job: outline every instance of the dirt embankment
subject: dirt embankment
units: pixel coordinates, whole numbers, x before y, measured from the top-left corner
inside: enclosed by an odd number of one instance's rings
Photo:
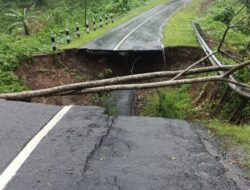
[[[75,57],[76,51],[74,50],[64,51],[66,52],[49,55],[42,55],[36,56],[31,59],[24,61],[21,66],[17,71],[17,74],[23,82],[27,89],[32,90],[47,88],[56,86],[61,85],[79,82],[91,79],[91,74],[87,69],[86,65],[82,61],[81,64],[76,56]],[[86,95],[84,96],[78,96],[58,97],[40,98],[36,98],[32,99],[32,102],[35,102],[49,104],[63,105],[72,104],[87,105],[91,104],[91,100],[90,96]]]
[[[27,89],[31,90],[47,88],[55,86],[79,82],[117,76],[127,75],[133,73],[142,73],[162,70],[164,67],[162,53],[161,51],[154,51],[138,52],[134,51],[128,52],[92,52],[84,50],[80,51],[74,50],[68,50],[63,52],[50,55],[42,55],[36,56],[31,59],[24,61],[16,72],[16,73],[23,82]],[[183,47],[179,48],[166,48],[165,50],[166,70],[174,70],[184,68],[200,58],[202,54],[200,49],[196,48]],[[32,102],[36,102],[48,104],[65,105],[69,104],[82,105],[100,105],[100,103],[95,95],[84,95],[80,96],[55,97],[43,98],[36,98],[32,99]]]

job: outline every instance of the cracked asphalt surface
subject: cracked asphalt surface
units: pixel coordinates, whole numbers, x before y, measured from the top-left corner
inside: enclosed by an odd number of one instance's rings
[[[203,189],[224,190],[237,189],[234,183],[225,177],[223,167],[207,152],[196,133],[193,130],[190,124],[184,121],[174,120],[167,120],[159,118],[135,117],[119,117],[112,126],[108,136],[103,141],[102,145],[95,153],[92,159],[88,163],[84,177],[80,185],[80,189],[98,189],[109,190],[122,189],[126,190],[133,189],[144,189],[142,190],[157,189],[179,190],[186,189]]]
[[[104,114],[104,109],[97,107],[86,107],[74,106],[60,121],[55,127],[42,141],[26,161],[5,189],[8,190],[28,190],[32,189],[39,190],[61,190],[65,189],[78,190],[82,189],[87,190],[109,190],[124,189],[122,190],[141,189],[146,190],[152,189],[185,190],[235,190],[239,189],[234,181],[226,177],[224,168],[206,149],[192,124],[185,121],[158,118],[121,116],[115,119],[111,118]],[[32,137],[32,132],[36,126],[40,127],[47,118],[47,114],[53,116],[58,107],[54,106],[47,106],[48,110],[41,108],[39,104],[33,104],[13,102],[1,102],[1,107],[5,107],[0,112],[1,121],[0,126],[0,135],[2,137],[7,129],[19,128],[23,132],[16,136],[19,137],[26,136],[26,144]],[[18,117],[10,118],[5,115],[5,110],[12,109],[13,105],[20,114],[25,111],[29,112],[30,117],[24,119],[26,123],[21,124]],[[0,148],[1,154],[0,155],[1,164],[6,155],[2,153],[6,148],[1,139]],[[13,141],[17,144],[24,145],[24,141],[20,138],[8,140]],[[9,152],[16,147],[10,144],[8,147]],[[38,114],[41,120],[34,120]],[[10,162],[13,156],[11,156],[8,162]]]
[[[111,98],[110,96],[111,101],[114,100],[116,108],[115,107],[116,111],[117,109],[118,115],[129,116],[133,115],[133,110],[134,104],[135,94],[133,90],[119,90],[121,91],[117,91],[111,92]]]

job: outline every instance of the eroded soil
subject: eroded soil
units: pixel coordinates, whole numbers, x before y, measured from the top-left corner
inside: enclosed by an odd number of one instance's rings
[[[27,89],[31,90],[42,89],[61,85],[92,80],[105,78],[113,76],[118,76],[127,75],[132,73],[141,73],[162,70],[163,66],[161,52],[121,52],[117,53],[107,52],[79,52],[76,50],[68,50],[64,52],[51,55],[42,55],[36,56],[29,60],[23,61],[20,68],[16,72],[17,74],[23,82]],[[182,48],[171,48],[166,49],[166,58],[167,70],[174,70],[184,68],[194,60],[200,59],[201,54],[199,49],[184,47]],[[31,101],[45,104],[66,105],[70,104],[79,105],[101,105],[98,98],[92,95],[84,95],[80,96],[55,97],[43,98],[35,98]],[[186,61],[188,57],[190,61]]]

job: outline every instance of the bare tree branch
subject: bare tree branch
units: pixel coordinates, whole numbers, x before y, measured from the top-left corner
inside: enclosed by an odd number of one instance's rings
[[[235,85],[243,88],[247,90],[250,90],[250,86],[247,84],[240,82],[230,79],[226,78],[223,78],[225,83],[226,82],[227,82]]]
[[[128,84],[114,85],[98,87],[84,89],[78,92],[77,95],[84,94],[94,93],[103,92],[107,92],[119,90],[126,90],[139,89],[143,89],[158,88],[172,86],[187,84],[200,83],[208,82],[221,81],[226,81],[220,76],[215,76],[211,77],[198,78],[190,79],[186,79],[171,81],[164,81],[151,83],[137,84]],[[67,94],[70,95],[72,94]]]
[[[236,28],[244,28],[249,29],[249,26],[245,25],[233,25],[229,27],[231,28],[229,29]]]
[[[0,99],[19,100],[30,98],[39,97],[46,97],[66,92],[74,93],[74,92],[87,88],[102,86],[113,84],[117,84],[122,83],[134,81],[151,79],[155,78],[170,77],[174,76],[184,71],[182,70],[180,71],[167,71],[150,73],[133,75],[126,76],[100,80],[87,82],[78,83],[59,86],[45,89],[37,90],[27,91],[16,93],[10,93],[0,94]],[[230,70],[234,67],[233,65],[229,65],[227,66],[217,67],[211,66],[213,67],[209,67],[193,69],[185,73],[184,75],[190,75],[203,73],[207,72],[226,71]]]
[[[246,85],[247,84],[242,83],[232,80],[225,78],[222,76],[214,76],[210,77],[205,77],[190,79],[186,79],[171,81],[164,81],[151,83],[137,84],[128,84],[114,85],[98,87],[90,88],[82,90],[78,92],[72,94],[70,93],[66,93],[62,94],[63,96],[68,95],[79,95],[93,93],[103,92],[107,92],[119,90],[125,90],[144,89],[158,88],[165,87],[174,86],[178,85],[191,84],[197,83],[214,82],[218,81],[227,82],[246,88],[249,88],[250,90],[250,86]]]
[[[247,3],[247,0],[245,0],[245,2],[243,6],[235,13],[233,18],[234,18],[240,14],[242,12],[240,11],[244,11],[243,10],[247,5],[248,1]]]
[[[18,100],[37,97],[44,97],[60,95],[61,96],[75,94],[81,94],[101,92],[105,92],[115,90],[123,90],[155,88],[185,84],[206,82],[221,81],[226,81],[244,87],[249,87],[242,83],[228,79],[229,76],[240,69],[250,64],[250,60],[237,65],[234,65],[218,67],[211,67],[199,68],[190,70],[191,66],[184,70],[178,71],[167,71],[150,73],[126,76],[87,82],[66,85],[50,88],[38,90],[22,92],[18,93],[12,93],[0,94],[0,98],[4,99],[13,100]],[[159,82],[139,84],[126,84],[122,85],[122,83],[149,79],[165,77],[174,76],[197,74],[206,72],[217,71],[223,71],[228,71],[223,75],[202,78],[198,78],[177,80],[173,80]],[[191,65],[193,66],[202,61],[199,61]],[[203,60],[207,57],[205,57],[200,60]]]
[[[223,50],[220,50],[221,53],[229,57],[238,63],[241,63],[241,61],[228,53]]]
[[[237,24],[244,20],[246,18],[243,18],[236,22],[237,23],[233,25],[231,24],[234,18],[240,14],[247,5],[247,1],[245,1],[244,5],[237,11],[231,19],[228,24],[225,25],[227,26],[226,30],[225,30],[222,38],[217,49],[219,52],[222,47],[224,43],[228,33],[230,29],[238,26]]]
[[[232,68],[223,75],[223,77],[227,78],[228,77],[235,72],[248,65],[250,65],[250,60],[244,62],[240,64],[239,64]]]
[[[224,30],[223,36],[217,49],[219,52],[222,47],[225,41],[227,35],[230,29],[230,28],[228,25],[225,31]]]
[[[172,77],[171,81],[175,80],[179,78],[184,74],[197,65],[201,63],[216,53],[218,51],[215,51],[210,54],[201,59],[185,69],[185,70],[181,72],[173,78]]]
[[[232,28],[236,26],[249,17],[246,17],[248,16],[244,17],[237,21],[237,22],[230,26],[228,27]]]

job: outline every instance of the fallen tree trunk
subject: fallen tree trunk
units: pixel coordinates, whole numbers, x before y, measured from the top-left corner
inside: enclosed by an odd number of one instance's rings
[[[191,84],[199,83],[214,82],[219,81],[231,83],[241,87],[250,89],[250,86],[247,85],[243,83],[238,82],[225,78],[222,76],[214,76],[212,77],[197,78],[191,79],[186,79],[171,81],[173,80],[168,81],[156,82],[152,83],[136,84],[128,84],[114,85],[97,87],[89,88],[81,90],[81,91],[58,94],[59,96],[72,95],[77,95],[93,93],[106,92],[121,90],[130,90],[145,89],[156,88],[174,86],[178,85]]]
[[[132,75],[120,77],[110,78],[112,79],[106,79],[94,81],[78,83],[66,85],[59,86],[45,89],[37,90],[27,91],[16,93],[10,93],[0,94],[0,99],[17,100],[21,100],[29,98],[54,96],[61,93],[68,92],[68,91],[72,93],[81,90],[85,88],[88,88],[108,85],[113,84],[118,84],[127,82],[143,80],[157,78],[168,77],[172,77],[177,75],[183,72],[185,70],[182,70],[178,71],[169,71],[157,72],[142,74]],[[204,73],[209,72],[224,71],[228,71],[234,67],[230,65],[231,66],[227,66],[217,67],[216,66],[208,67],[193,69],[183,74],[185,75],[190,75]]]
[[[250,86],[246,85],[246,84],[229,79],[229,76],[240,69],[250,64],[250,60],[237,65],[235,65],[216,67],[211,67],[199,68],[188,71],[185,74],[185,70],[177,71],[167,71],[150,73],[135,75],[126,76],[100,80],[73,84],[66,85],[50,88],[39,90],[29,91],[17,93],[12,93],[0,94],[0,99],[15,100],[20,100],[38,97],[59,96],[74,95],[92,93],[103,92],[107,92],[117,90],[122,90],[143,89],[163,87],[179,85],[185,84],[200,83],[220,81],[227,82],[234,84],[250,90]],[[226,73],[222,75],[200,78],[187,79],[175,80],[171,80],[159,82],[139,84],[119,84],[122,83],[129,82],[139,80],[151,79],[156,78],[173,76],[177,75],[181,73],[186,75],[197,74],[214,71],[220,71],[225,69]]]

